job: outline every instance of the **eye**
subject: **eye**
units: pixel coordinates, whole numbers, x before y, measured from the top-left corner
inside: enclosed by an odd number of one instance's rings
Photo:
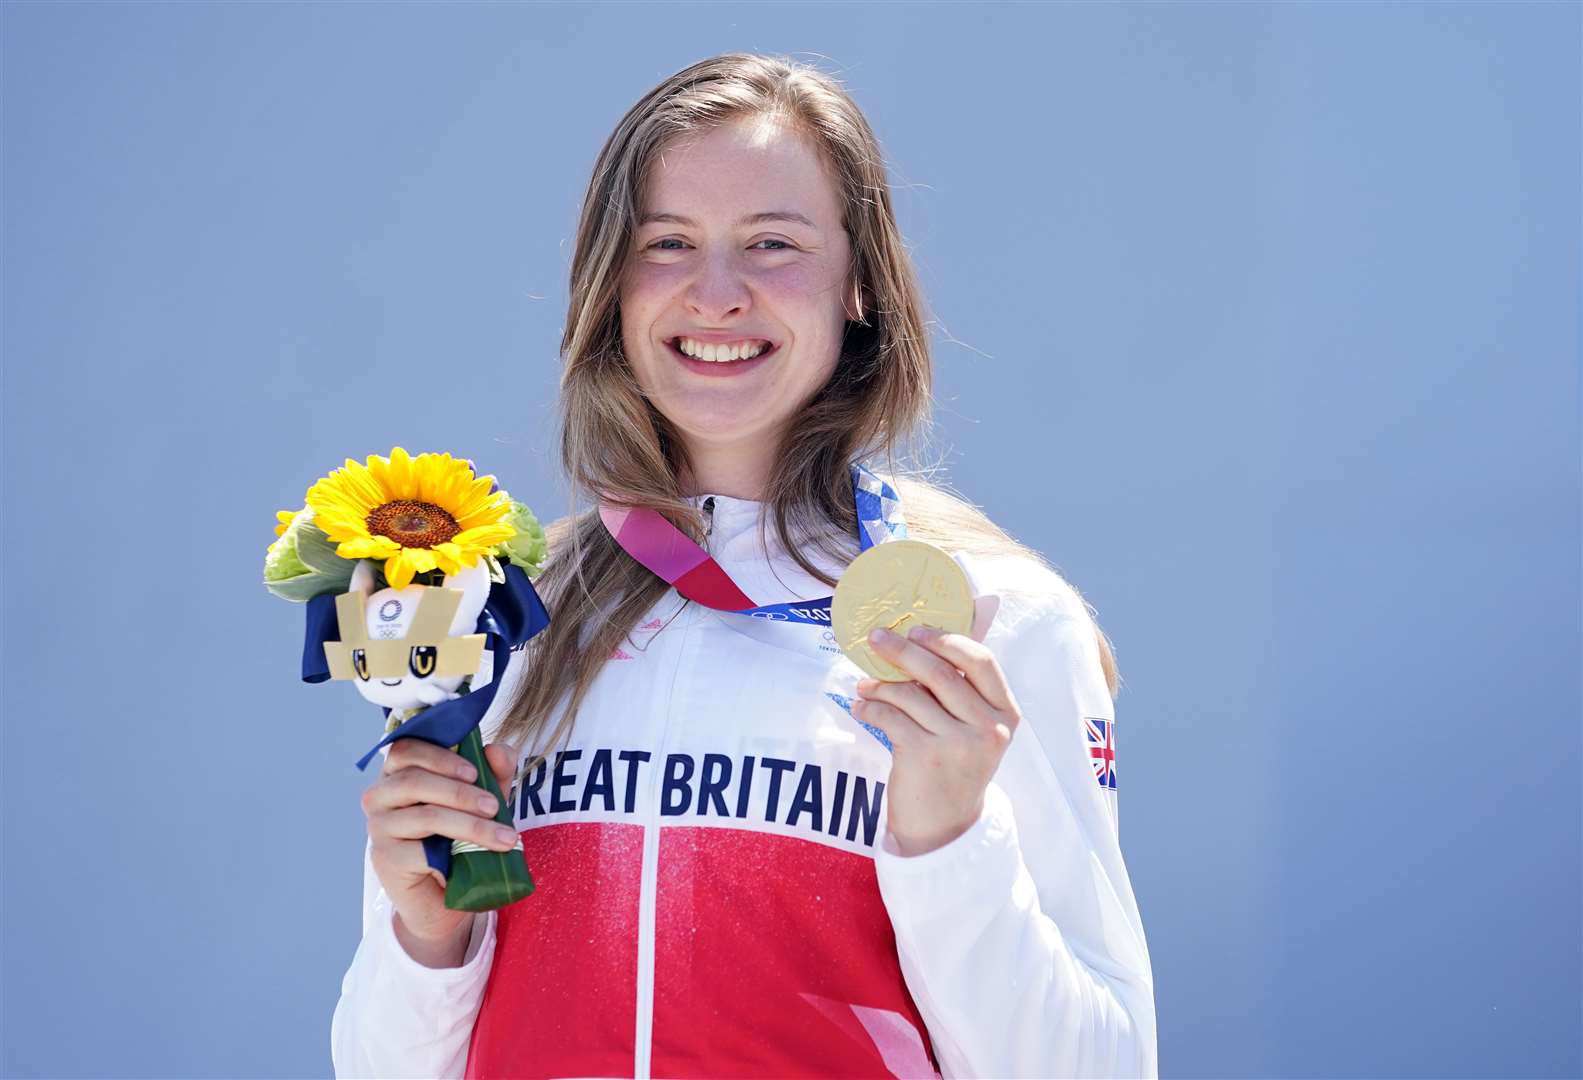
[[[686,247],[685,242],[675,238],[664,238],[648,245],[650,250],[672,251],[681,250],[681,247],[661,247],[665,244],[677,244]],[[777,251],[788,250],[795,250],[795,246],[789,242],[778,238],[768,238],[758,242],[752,246],[757,247],[761,244],[777,244],[782,246],[776,248],[764,249]]]
[[[359,679],[363,681],[369,681],[368,664],[365,649],[352,649],[352,662],[354,671]]]
[[[409,664],[410,671],[417,677],[426,677],[434,671],[437,658],[437,648],[433,646],[417,646],[411,649]]]

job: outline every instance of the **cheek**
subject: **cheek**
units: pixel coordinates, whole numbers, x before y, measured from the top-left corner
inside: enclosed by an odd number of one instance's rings
[[[805,263],[790,263],[785,266],[765,269],[758,276],[760,287],[765,294],[785,303],[816,309],[834,298],[838,280],[821,267]]]
[[[621,295],[624,306],[641,306],[646,303],[652,304],[674,295],[685,285],[686,269],[680,262],[671,263],[647,262],[638,259],[622,278]]]
[[[621,279],[618,293],[623,335],[630,339],[632,335],[643,335],[665,303],[665,298],[674,292],[674,286],[667,284],[664,274],[656,273],[653,266],[629,271]]]
[[[776,319],[789,327],[802,346],[823,349],[832,338],[839,341],[845,316],[840,290],[841,278],[817,267],[794,265],[765,271],[756,282],[758,294],[772,310]]]

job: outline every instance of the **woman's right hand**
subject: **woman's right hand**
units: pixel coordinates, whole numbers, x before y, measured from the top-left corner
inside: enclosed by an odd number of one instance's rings
[[[453,967],[461,965],[470,934],[473,913],[444,907],[445,878],[428,865],[421,840],[434,834],[472,842],[497,851],[511,850],[519,840],[516,833],[493,820],[499,808],[493,796],[474,783],[474,768],[456,752],[416,738],[404,737],[390,743],[379,778],[364,792],[361,802],[368,821],[371,863],[395,909],[395,935],[412,958],[429,967]],[[484,753],[502,791],[508,793],[518,760],[517,748],[505,742],[487,745]]]

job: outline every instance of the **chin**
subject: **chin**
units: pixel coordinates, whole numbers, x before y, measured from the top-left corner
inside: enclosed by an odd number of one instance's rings
[[[715,392],[689,387],[661,397],[650,396],[651,403],[679,430],[689,437],[717,438],[724,437],[734,438],[771,428],[776,422],[778,414],[786,410],[773,407],[779,404],[765,401],[763,395],[731,389]]]

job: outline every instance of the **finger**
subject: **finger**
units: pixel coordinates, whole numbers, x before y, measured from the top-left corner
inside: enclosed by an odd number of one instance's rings
[[[993,594],[975,598],[973,623],[969,636],[978,642],[983,642],[992,624],[1000,606],[1000,596]]]
[[[883,732],[890,741],[893,749],[914,744],[928,733],[903,712],[883,702],[857,699],[852,702],[852,716]]]
[[[918,647],[925,649],[955,670],[960,671],[977,696],[1001,713],[1015,709],[1014,700],[1001,668],[992,651],[982,643],[964,635],[944,633],[933,627],[916,627],[909,635]]]
[[[469,781],[476,779],[477,771],[471,764],[454,751],[417,738],[408,736],[397,739],[390,744],[381,771],[385,773],[392,773],[403,768],[416,766],[437,774]]]
[[[877,685],[867,689],[862,682],[858,686],[860,701],[884,703],[905,714],[920,727],[936,735],[947,735],[962,727],[962,721],[946,711],[932,693],[917,682],[887,682],[875,680]]]
[[[365,790],[362,801],[365,814],[371,817],[375,814],[418,804],[431,804],[449,807],[461,811],[495,816],[499,810],[499,799],[475,785],[448,778],[421,768],[411,767],[382,778]]]
[[[428,862],[424,847],[421,841],[389,837],[381,833],[370,832],[371,857],[378,863],[392,868],[404,876],[413,877],[426,874],[432,876],[441,889],[445,889],[447,883],[443,875],[439,875]]]
[[[870,638],[880,656],[929,689],[948,713],[961,722],[977,725],[987,723],[994,705],[986,701],[973,684],[964,678],[956,666],[920,643],[885,630],[877,630]],[[916,627],[911,633],[927,630],[939,634],[934,628]],[[976,649],[984,646],[970,642]]]
[[[369,819],[369,831],[391,839],[418,840],[434,834],[474,843],[498,851],[512,850],[519,838],[514,829],[476,815],[433,804],[420,804],[382,812]]]

